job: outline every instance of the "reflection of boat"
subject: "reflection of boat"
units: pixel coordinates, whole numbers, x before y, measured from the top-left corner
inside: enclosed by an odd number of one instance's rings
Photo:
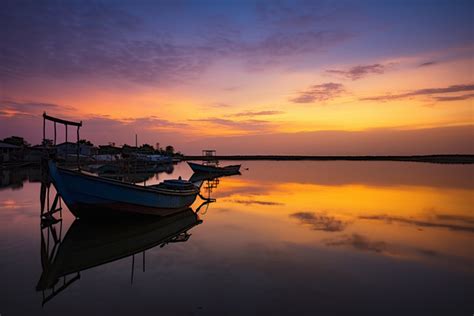
[[[111,213],[118,214],[130,214],[139,213],[143,214],[166,215],[188,207],[195,201],[200,189],[187,181],[181,180],[170,183],[166,181],[156,185],[148,186],[141,186],[96,176],[76,171],[60,168],[50,161],[48,165],[53,184],[72,213],[77,217],[95,217]]]
[[[213,180],[218,178],[236,175],[241,175],[241,173],[239,172],[237,172],[230,174],[208,173],[193,173],[193,175],[187,180],[195,184],[198,184],[204,181],[209,180]]]
[[[211,198],[211,194],[213,190],[217,188],[220,182],[218,178],[236,175],[240,175],[240,172],[231,174],[205,173],[194,173],[188,181],[192,182],[196,186],[197,186],[205,191],[199,195],[202,199],[207,201],[196,210],[197,213],[203,206],[206,206],[204,211],[200,213],[202,214],[206,213],[210,203],[215,202],[215,199]],[[205,196],[207,192],[207,197]]]
[[[54,245],[50,253],[49,244],[49,235],[45,237],[42,230],[41,238],[41,255],[43,271],[36,287],[37,291],[51,290],[53,292],[44,298],[43,304],[80,277],[79,272],[84,270],[124,258],[146,250],[159,245],[163,246],[169,243],[187,241],[190,236],[188,230],[202,222],[192,209],[188,209],[167,217],[142,217],[129,219],[119,222],[92,222],[79,219],[74,221],[62,241],[58,240],[58,245]],[[78,274],[71,279],[65,280],[71,275]],[[57,236],[56,231],[52,234]]]
[[[188,164],[195,173],[210,173],[226,175],[239,173],[239,172],[241,165],[231,165],[223,167],[221,167],[216,165],[196,164],[198,163],[187,162]]]

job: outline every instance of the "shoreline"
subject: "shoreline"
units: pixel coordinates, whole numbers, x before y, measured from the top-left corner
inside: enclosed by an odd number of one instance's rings
[[[246,161],[250,160],[273,161],[387,161],[410,162],[438,163],[443,164],[474,164],[474,155],[467,155],[457,154],[455,155],[427,155],[399,156],[320,156],[294,155],[221,155],[213,157],[193,156],[184,156],[182,160],[186,161],[189,160],[227,160]]]

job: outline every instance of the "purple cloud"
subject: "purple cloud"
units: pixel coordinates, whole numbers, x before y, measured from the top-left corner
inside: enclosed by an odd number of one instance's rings
[[[243,200],[239,199],[236,199],[232,200],[228,200],[234,203],[243,204],[248,206],[249,205],[253,205],[272,206],[280,206],[285,204],[283,203],[268,201],[263,201],[252,199]]]
[[[437,101],[443,102],[452,101],[467,100],[473,98],[474,98],[474,94],[463,94],[465,95],[453,96],[437,96],[433,98]]]
[[[9,116],[14,115],[21,116],[36,116],[40,115],[45,111],[56,113],[65,113],[75,111],[75,108],[69,106],[50,103],[31,101],[20,101],[9,99],[0,99],[0,116]]]
[[[338,83],[334,83],[330,82],[331,83],[326,83],[312,86],[308,89],[299,93],[299,95],[289,100],[294,103],[313,103],[317,101],[325,101],[336,98],[345,92],[345,89],[343,85]]]
[[[385,70],[385,66],[380,64],[374,64],[370,65],[360,65],[352,67],[346,70],[340,70],[330,69],[324,72],[337,75],[353,80],[357,80],[370,74],[383,74]]]
[[[211,118],[199,119],[191,119],[188,121],[199,122],[205,122],[220,126],[228,127],[233,128],[244,131],[255,131],[253,132],[262,131],[267,131],[271,130],[273,126],[272,122],[261,120],[252,119],[239,121],[212,117]]]
[[[158,20],[150,21],[136,13],[115,6],[92,3],[43,3],[31,2],[27,3],[7,2],[0,12],[0,20],[9,27],[0,29],[0,36],[2,40],[2,52],[0,56],[0,78],[14,80],[31,77],[76,78],[110,78],[147,85],[166,84],[173,82],[190,81],[199,77],[207,67],[220,58],[230,58],[241,59],[251,70],[262,69],[270,65],[278,65],[293,56],[324,51],[329,47],[347,39],[352,36],[338,27],[311,29],[298,27],[268,28],[259,37],[247,36],[240,31],[246,26],[231,17],[209,19],[195,28],[187,27],[185,33],[167,32],[167,25]],[[176,13],[168,4],[159,8],[171,16]],[[138,11],[146,9],[138,4]],[[156,29],[163,29],[163,33],[157,33]],[[152,6],[161,6],[158,2]]]
[[[423,67],[430,66],[438,64],[438,62],[434,61],[427,61],[429,62],[425,62],[418,65],[418,67]]]
[[[312,230],[317,230],[331,232],[336,232],[343,231],[347,225],[347,223],[334,217],[323,214],[317,214],[313,212],[298,212],[290,215],[290,216],[299,220],[301,224],[308,225],[310,226]]]
[[[445,216],[443,215],[437,216],[438,221],[432,221],[422,220],[410,218],[401,217],[386,215],[376,215],[372,216],[359,216],[360,219],[368,220],[383,221],[387,223],[398,223],[410,225],[427,228],[443,228],[455,231],[474,232],[473,217],[449,217],[449,215]],[[458,224],[448,223],[454,220],[459,221],[463,224]]]
[[[362,251],[376,252],[379,253],[386,252],[388,247],[387,243],[383,241],[374,241],[370,240],[365,236],[355,233],[351,235],[342,236],[337,239],[331,240],[326,241],[326,245],[331,246],[349,246]]]
[[[400,99],[418,96],[433,96],[433,98],[442,98],[437,101],[452,101],[454,97],[445,97],[446,99],[442,99],[443,97],[437,97],[432,95],[440,94],[453,93],[470,91],[474,91],[474,84],[464,84],[462,85],[454,85],[443,88],[434,88],[420,89],[398,94],[388,94],[377,96],[360,98],[360,100],[365,101],[387,101]]]
[[[229,115],[229,116],[234,117],[246,117],[263,116],[276,115],[285,113],[282,111],[271,110],[267,110],[265,111],[249,111],[241,112]]]

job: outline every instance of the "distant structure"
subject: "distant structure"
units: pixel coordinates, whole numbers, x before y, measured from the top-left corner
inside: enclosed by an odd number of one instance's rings
[[[99,145],[99,154],[102,155],[116,155],[121,153],[122,151],[123,150],[119,147],[117,147],[116,148],[115,143],[109,143],[109,145]]]
[[[218,166],[219,162],[216,158],[216,150],[207,149],[203,149],[205,150],[202,150],[203,161],[205,165],[211,165]]]
[[[4,142],[0,142],[0,154],[1,152],[0,159],[0,163],[4,162],[17,161],[18,161],[22,153],[22,147],[20,146],[9,144]]]
[[[77,143],[69,142],[66,142],[56,145],[57,155],[62,158],[67,159],[68,156],[72,156],[77,155],[78,150],[77,147]],[[79,155],[82,156],[91,156],[92,154],[92,148],[94,147],[87,144],[79,144]]]
[[[202,151],[202,156],[207,157],[215,157],[216,155],[216,150],[212,150],[207,149],[203,150]]]

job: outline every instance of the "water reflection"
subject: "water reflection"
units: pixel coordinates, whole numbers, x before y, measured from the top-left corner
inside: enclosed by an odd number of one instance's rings
[[[252,218],[258,218],[269,223],[280,223],[277,228],[268,224],[259,226],[259,234],[267,234],[282,242],[289,242],[342,251],[366,252],[398,259],[420,261],[473,272],[474,260],[473,236],[474,228],[474,180],[473,166],[436,166],[421,164],[399,164],[385,163],[386,171],[377,164],[368,164],[367,169],[360,169],[361,164],[311,163],[292,164],[292,172],[278,173],[275,168],[282,164],[269,163],[264,166],[254,162],[251,172],[243,177],[228,179],[225,186],[216,191],[217,203],[213,209],[235,214],[247,215]],[[428,179],[419,179],[419,175],[429,175]],[[252,227],[253,223],[249,221],[248,226]]]
[[[11,189],[20,189],[23,187],[23,183],[27,181],[30,182],[41,182],[41,172],[39,167],[23,167],[25,168],[4,169],[0,169],[0,190]]]
[[[142,266],[145,273],[145,251],[159,245],[162,249],[167,244],[187,242],[191,235],[188,231],[202,222],[197,213],[206,213],[210,203],[216,202],[211,197],[212,190],[218,187],[220,175],[194,174],[189,180],[201,188],[207,197],[201,195],[203,202],[194,210],[190,208],[164,217],[154,216],[134,216],[110,218],[84,219],[75,219],[62,239],[62,231],[63,227],[61,198],[58,194],[54,194],[54,199],[50,199],[52,186],[46,175],[42,176],[40,191],[41,225],[41,260],[42,272],[36,287],[36,291],[41,291],[43,296],[42,303],[43,305],[81,278],[81,271],[102,265],[128,257],[132,256],[131,282],[133,282],[135,254],[142,253]],[[152,177],[142,173],[128,173],[124,175],[112,172],[105,174],[109,177],[119,178],[123,181],[134,182],[141,176],[146,175],[142,182]],[[162,172],[171,173],[172,169],[164,168]]]
[[[145,250],[158,246],[163,247],[168,244],[187,241],[191,236],[189,230],[202,222],[192,208],[164,218],[152,217],[127,218],[120,221],[105,222],[87,221],[76,219],[67,231],[66,235],[62,239],[62,219],[57,220],[52,223],[41,224],[41,255],[42,273],[36,287],[36,291],[43,291],[43,305],[80,278],[81,271],[131,256],[133,257],[132,268],[132,282],[136,254],[141,252],[143,256],[143,271],[145,271]]]

